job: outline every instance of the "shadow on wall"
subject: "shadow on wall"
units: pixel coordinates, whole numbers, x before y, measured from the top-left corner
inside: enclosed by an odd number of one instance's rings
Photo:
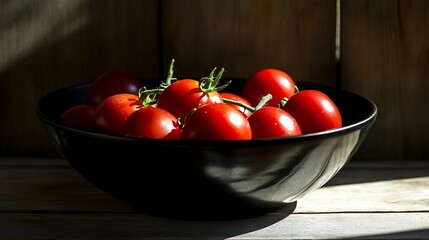
[[[104,72],[110,70],[123,70],[139,76],[155,77],[157,73],[156,35],[157,27],[153,20],[156,19],[157,1],[123,1],[47,0],[5,0],[0,5],[0,51],[3,55],[0,59],[0,77],[2,84],[0,95],[0,155],[59,156],[51,143],[36,114],[36,105],[39,99],[50,91],[70,85],[91,81]]]

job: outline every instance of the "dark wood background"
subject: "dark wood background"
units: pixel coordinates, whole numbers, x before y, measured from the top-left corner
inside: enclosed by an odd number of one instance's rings
[[[376,122],[354,159],[390,160],[429,159],[429,110],[429,1],[423,0],[206,0],[32,0],[24,1],[0,0],[0,155],[15,156],[58,156],[36,114],[36,105],[39,99],[50,91],[74,84],[91,81],[104,72],[111,70],[124,70],[142,78],[156,78],[164,75],[172,58],[176,59],[176,77],[190,77],[206,75],[215,67],[225,67],[224,77],[245,78],[258,68],[271,67],[283,69],[298,81],[307,81],[341,87],[369,98],[377,104],[379,112]]]

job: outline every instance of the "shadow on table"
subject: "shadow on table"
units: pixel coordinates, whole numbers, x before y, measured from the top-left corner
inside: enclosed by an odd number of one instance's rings
[[[146,214],[151,216],[191,222],[192,221],[209,222],[220,221],[218,222],[233,221],[237,221],[249,219],[263,219],[270,215],[269,219],[271,219],[273,223],[284,218],[293,213],[297,205],[296,201],[291,203],[281,203],[275,204],[275,207],[264,209],[265,208],[258,209],[254,209],[246,207],[238,208],[240,206],[234,205],[237,209],[233,207],[220,205],[209,210],[205,209],[199,210],[194,210],[188,206],[182,211],[178,211],[171,213],[157,209],[157,211],[153,212],[148,211],[148,209],[142,210],[135,208],[139,213]]]
[[[274,212],[263,215],[250,218],[237,219],[233,220],[203,221],[164,219],[159,222],[152,220],[148,223],[153,226],[153,229],[162,229],[164,224],[168,224],[168,232],[170,232],[172,237],[177,236],[184,238],[188,236],[193,238],[204,239],[210,238],[211,239],[226,239],[263,229],[283,220],[293,213],[297,205],[296,201],[288,204],[284,207]],[[158,223],[162,224],[158,225]]]
[[[81,233],[85,238],[92,239],[158,239],[161,235],[163,239],[225,239],[260,230],[270,226],[284,219],[292,213],[296,207],[296,203],[292,203],[273,213],[253,218],[249,218],[237,220],[220,221],[195,221],[164,218],[144,214],[128,212],[119,213],[89,214],[48,214],[44,215],[43,219],[33,214],[17,214],[11,216],[12,221],[0,221],[4,224],[0,227],[0,238],[38,239],[41,235],[43,238],[56,239],[75,238],[77,233]],[[24,231],[16,232],[17,228],[26,229],[37,229],[37,231]]]

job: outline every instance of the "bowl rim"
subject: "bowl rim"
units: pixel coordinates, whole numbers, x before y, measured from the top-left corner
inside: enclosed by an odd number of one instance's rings
[[[318,83],[296,81],[297,85],[303,84],[320,88],[328,88],[332,90],[338,90],[346,94],[352,95],[366,102],[370,107],[370,114],[360,121],[337,128],[313,133],[307,133],[296,136],[276,137],[245,140],[177,140],[156,139],[133,137],[129,137],[97,132],[88,131],[67,126],[62,124],[57,120],[49,116],[42,111],[42,105],[44,101],[55,94],[75,88],[84,88],[90,85],[90,83],[78,83],[54,90],[46,94],[40,98],[36,106],[36,111],[40,120],[63,130],[93,137],[99,138],[125,141],[160,142],[167,144],[182,145],[205,145],[203,146],[217,145],[224,143],[228,145],[232,144],[267,143],[289,141],[294,141],[302,139],[312,139],[318,137],[326,137],[335,136],[347,132],[351,132],[364,126],[372,124],[375,120],[378,114],[378,108],[374,101],[368,98],[348,90],[341,88]]]

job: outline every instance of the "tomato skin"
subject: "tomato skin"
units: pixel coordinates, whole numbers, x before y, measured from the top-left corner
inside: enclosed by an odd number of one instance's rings
[[[111,134],[120,135],[123,126],[129,116],[134,112],[142,108],[143,107],[137,95],[125,93],[116,94],[109,97],[99,104],[96,111],[95,120],[95,129],[100,132]]]
[[[220,92],[221,97],[223,98],[230,99],[235,101],[240,102],[251,107],[253,107],[248,100],[241,96],[233,93],[227,92]],[[245,108],[240,106],[233,103],[224,102],[227,103],[225,104],[231,105],[238,109],[241,112],[247,117],[249,117],[252,113],[251,111]]]
[[[246,117],[238,110],[233,106],[222,103],[215,103],[213,104],[207,104],[198,108],[190,114],[189,114],[187,119],[182,128],[181,137],[182,140],[252,140],[252,133],[250,125]]]
[[[246,81],[244,85],[242,90],[241,95],[246,99],[254,106],[258,104],[262,97],[268,94],[272,94],[272,99],[266,103],[267,105],[274,106],[278,106],[280,102],[283,98],[290,98],[295,92],[296,85],[293,79],[285,72],[277,69],[269,68],[264,68],[253,73]]]
[[[342,127],[342,117],[336,105],[327,95],[320,91],[316,90],[303,90],[298,92],[288,99],[286,103],[283,107],[283,109],[290,113],[298,122],[298,123],[301,128],[302,134],[319,132]]]
[[[196,107],[211,103],[223,103],[222,99],[219,93],[215,91],[208,93],[203,92],[199,87],[199,81],[192,79],[183,79],[174,82],[165,89],[163,91],[160,95],[157,101],[157,107],[166,110],[171,113],[178,118],[184,119],[187,114]]]
[[[280,137],[293,136],[301,135],[301,130],[299,126],[297,121],[293,118],[291,114],[280,108],[271,106],[265,106],[252,113],[248,120],[252,129],[253,139],[262,138]]]
[[[160,108],[150,107],[146,107],[132,113],[127,119],[123,127],[122,132],[123,136],[144,138],[161,139],[173,139],[177,140],[180,139],[181,128],[180,128],[176,117],[167,111]]]
[[[110,96],[120,93],[128,93],[137,95],[139,90],[141,86],[140,82],[132,75],[128,73],[119,71],[111,71],[103,74],[93,81],[90,86],[86,98],[86,103],[97,106],[99,104],[105,99]]]
[[[95,119],[96,107],[92,105],[84,104],[80,104],[74,106],[63,112],[60,118],[61,123],[67,126],[68,126],[84,130],[92,130],[94,126]]]

